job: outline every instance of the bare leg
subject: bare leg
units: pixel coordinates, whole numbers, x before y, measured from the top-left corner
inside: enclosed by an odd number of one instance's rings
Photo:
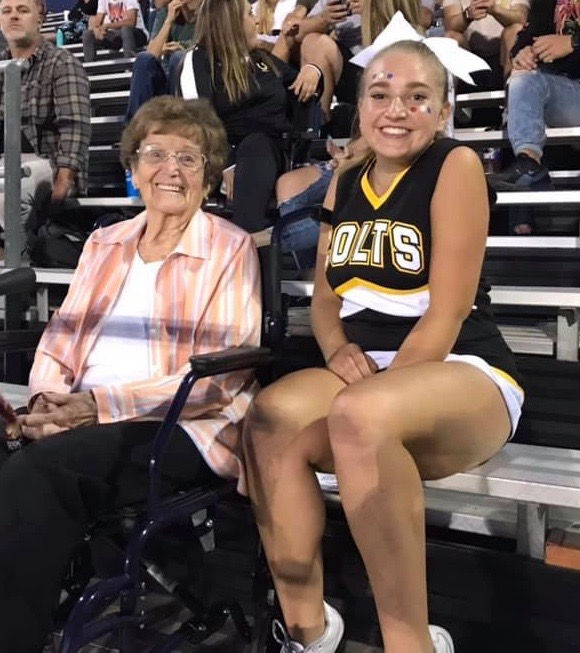
[[[281,175],[276,182],[276,196],[278,204],[288,200],[303,192],[321,176],[321,172],[317,166],[306,166],[304,167],[295,169]]]
[[[365,563],[376,603],[385,649],[391,653],[432,653],[433,648],[428,631],[425,555],[424,500],[421,479],[442,477],[475,466],[493,455],[505,442],[511,430],[507,409],[495,384],[479,370],[463,363],[440,363],[432,362],[381,373],[347,387],[336,399],[328,419],[328,426],[343,507],[353,535]]]
[[[323,113],[326,121],[330,120],[330,107],[335,87],[342,73],[343,64],[341,55],[337,45],[333,39],[326,34],[310,33],[305,36],[302,42],[301,49],[301,65],[308,62],[314,63],[320,67],[323,73],[324,81],[324,89],[320,101]]]
[[[508,78],[511,72],[512,63],[511,56],[511,51],[515,43],[518,34],[523,28],[523,24],[516,23],[504,28],[501,35],[500,48],[500,64],[503,70],[504,80]]]
[[[334,397],[345,385],[340,379],[326,369],[311,369],[289,375],[262,391],[256,399],[247,417],[244,435],[244,447],[250,493],[262,541],[269,563],[278,596],[290,636],[305,645],[318,638],[324,630],[322,557],[320,547],[325,521],[323,498],[314,473],[314,468],[332,471],[332,461],[326,426],[326,416]]]
[[[469,49],[468,42],[463,33],[454,31],[453,30],[449,30],[445,32],[444,36],[448,38],[452,38],[458,42],[460,46],[465,49]]]

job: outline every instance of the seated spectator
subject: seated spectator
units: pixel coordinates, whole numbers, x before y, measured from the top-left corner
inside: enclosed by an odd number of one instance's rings
[[[42,221],[48,201],[59,202],[69,196],[86,193],[90,131],[90,113],[89,86],[86,74],[80,62],[65,50],[58,48],[43,39],[40,30],[44,14],[44,6],[41,0],[0,0],[0,27],[9,47],[0,52],[0,60],[14,59],[27,60],[28,66],[22,73],[21,107],[23,144],[29,153],[23,155],[23,161],[32,173],[21,180],[21,223],[23,231],[34,231]],[[0,76],[0,114],[4,117],[4,77]],[[0,193],[0,224],[4,225],[4,195]]]
[[[384,29],[394,14],[400,10],[408,21],[417,29],[424,33],[422,6],[422,0],[349,0],[346,4],[339,1],[319,0],[311,10],[307,17],[297,21],[298,29],[297,38],[301,40],[301,57],[310,59],[316,52],[322,59],[322,68],[324,76],[324,92],[320,102],[326,119],[330,120],[330,106],[334,94],[339,101],[355,105],[360,74],[360,68],[349,61],[354,54],[367,45]]]
[[[447,120],[447,73],[431,49],[419,41],[401,41],[377,53],[364,72],[358,105],[361,133],[371,149],[333,180],[325,201],[327,223],[321,229],[312,302],[312,327],[327,366],[291,373],[261,391],[248,412],[243,438],[249,493],[285,624],[276,623],[273,631],[283,653],[333,653],[340,648],[344,627],[340,612],[324,601],[322,539],[325,528],[325,503],[314,472],[336,472],[342,507],[370,580],[385,651],[392,653],[453,653],[453,642],[445,629],[428,625],[423,480],[441,478],[481,464],[495,454],[514,433],[524,400],[514,359],[492,319],[484,283],[480,279],[489,221],[489,200],[483,168],[476,152],[451,139],[438,138]]]
[[[276,180],[285,168],[285,155],[282,137],[293,129],[289,116],[288,88],[302,103],[312,97],[321,82],[321,73],[315,61],[306,63],[299,72],[260,48],[254,19],[246,0],[204,0],[199,10],[196,25],[196,47],[185,55],[179,81],[181,94],[186,98],[209,97],[225,126],[231,150],[228,170],[223,173],[228,198],[233,199],[233,221],[250,232],[260,231],[271,224],[267,216],[267,208],[273,194]]]
[[[126,121],[129,122],[140,106],[153,97],[166,94],[174,95],[177,71],[184,53],[193,43],[196,13],[201,0],[172,0],[167,5],[157,10],[150,40],[145,52],[139,53],[133,66]]]
[[[513,68],[508,87],[508,104],[507,131],[511,147],[516,158],[505,171],[490,176],[490,182],[497,190],[527,190],[549,182],[549,171],[542,163],[546,127],[571,127],[580,125],[580,5],[562,0],[550,0],[546,2],[536,1],[532,6],[529,25],[520,33],[513,51]]]
[[[68,20],[61,24],[58,29],[63,34],[64,44],[77,43],[82,41],[82,35],[87,28],[91,19],[96,15],[97,11],[98,0],[79,0],[69,12]]]
[[[356,124],[356,137],[344,148],[337,147],[330,139],[326,147],[331,158],[329,162],[317,163],[287,172],[280,177],[276,185],[276,194],[280,216],[285,216],[299,209],[303,209],[310,206],[322,204],[334,171],[340,168],[340,164],[355,156],[360,149],[367,146],[361,138]],[[319,224],[309,217],[292,224],[283,232],[282,239],[283,245],[288,248],[297,250],[296,261],[300,268],[311,268],[315,259],[315,249],[319,231]],[[395,1],[386,4],[380,0],[366,0],[362,16],[362,41],[365,46],[370,45],[390,21],[398,10],[399,3]],[[421,30],[422,7],[416,2],[402,2],[404,16],[411,25]],[[358,85],[358,78],[362,73],[362,69],[347,61],[346,65],[354,69],[350,77]],[[324,39],[327,44],[331,41]]]
[[[0,650],[7,653],[29,653],[42,650],[60,596],[60,584],[74,547],[81,542],[90,522],[122,505],[141,501],[146,497],[148,462],[152,440],[187,369],[190,356],[259,342],[261,318],[258,262],[251,237],[235,226],[200,209],[205,193],[219,180],[227,151],[225,130],[206,101],[186,103],[178,98],[162,97],[143,106],[123,134],[121,148],[122,164],[131,168],[146,207],[136,218],[94,232],[87,241],[65,300],[48,325],[36,352],[29,383],[29,413],[5,429],[13,439],[21,432],[27,443],[12,455],[0,444]],[[199,380],[193,389],[165,453],[161,490],[165,494],[222,477],[236,478],[243,470],[237,455],[241,420],[256,390],[252,372],[245,370]]]
[[[95,61],[97,45],[116,50],[123,49],[124,58],[134,57],[137,49],[142,47],[146,44],[148,35],[138,0],[98,0],[98,6],[97,13],[89,28],[83,34],[83,50],[85,63]]]
[[[502,82],[510,73],[510,51],[514,44],[518,33],[527,21],[529,0],[442,0],[446,36],[456,39],[461,46],[486,59],[492,66],[496,73],[502,73],[498,80],[491,83],[495,86],[503,86]],[[497,70],[497,65],[493,60],[499,57],[500,71]]]
[[[257,25],[257,30],[260,40],[270,43],[275,43],[280,32],[285,18],[289,14],[295,9],[296,4],[296,0],[257,0],[251,6]]]

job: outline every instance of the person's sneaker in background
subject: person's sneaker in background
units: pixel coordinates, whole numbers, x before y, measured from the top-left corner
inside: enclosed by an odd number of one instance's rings
[[[530,190],[538,184],[545,183],[549,183],[549,169],[524,153],[520,153],[506,170],[498,173],[487,175],[488,183],[496,190],[501,191]]]

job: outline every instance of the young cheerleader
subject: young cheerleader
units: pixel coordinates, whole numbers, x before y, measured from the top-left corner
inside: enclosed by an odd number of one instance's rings
[[[325,519],[323,499],[314,470],[335,471],[346,517],[365,564],[375,601],[385,649],[390,653],[452,653],[454,644],[446,630],[428,625],[425,550],[423,479],[441,478],[478,465],[494,455],[514,433],[524,398],[514,360],[489,313],[489,299],[480,278],[488,228],[489,202],[484,172],[476,153],[456,141],[439,137],[448,115],[446,70],[430,49],[422,42],[400,41],[380,52],[365,69],[358,103],[361,133],[370,150],[363,160],[333,179],[325,203],[328,219],[320,234],[312,311],[313,330],[326,362],[325,369],[308,369],[284,377],[258,394],[247,420],[244,441],[250,495],[286,625],[281,652],[334,653],[343,635],[342,617],[324,601],[321,544]]]

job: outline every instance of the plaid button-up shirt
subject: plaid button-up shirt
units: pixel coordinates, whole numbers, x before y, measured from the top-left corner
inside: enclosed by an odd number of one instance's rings
[[[61,167],[73,169],[77,174],[77,189],[80,194],[86,193],[90,134],[90,104],[88,79],[81,63],[66,51],[44,40],[28,60],[29,68],[22,73],[21,101],[22,115],[22,129],[37,155],[48,158],[54,170]],[[4,101],[3,76],[0,76],[0,119],[4,121]],[[0,50],[0,60],[12,59],[12,55],[8,49]]]
[[[227,221],[199,210],[192,218],[175,250],[163,262],[157,274],[154,302],[148,345],[153,372],[152,378],[97,387],[92,390],[97,406],[99,424],[129,420],[162,420],[183,376],[190,369],[189,357],[235,346],[258,345],[260,340],[261,308],[259,267],[252,237]],[[148,218],[144,211],[137,217],[94,232],[86,242],[67,295],[59,310],[55,312],[39,343],[30,375],[29,390],[31,398],[41,392],[74,392],[86,369],[87,359],[101,331],[104,319],[111,311],[123,286]],[[239,478],[240,492],[246,489],[240,448],[241,422],[257,388],[252,371],[242,370],[198,380],[190,394],[179,423],[190,436],[212,469],[219,475]]]

